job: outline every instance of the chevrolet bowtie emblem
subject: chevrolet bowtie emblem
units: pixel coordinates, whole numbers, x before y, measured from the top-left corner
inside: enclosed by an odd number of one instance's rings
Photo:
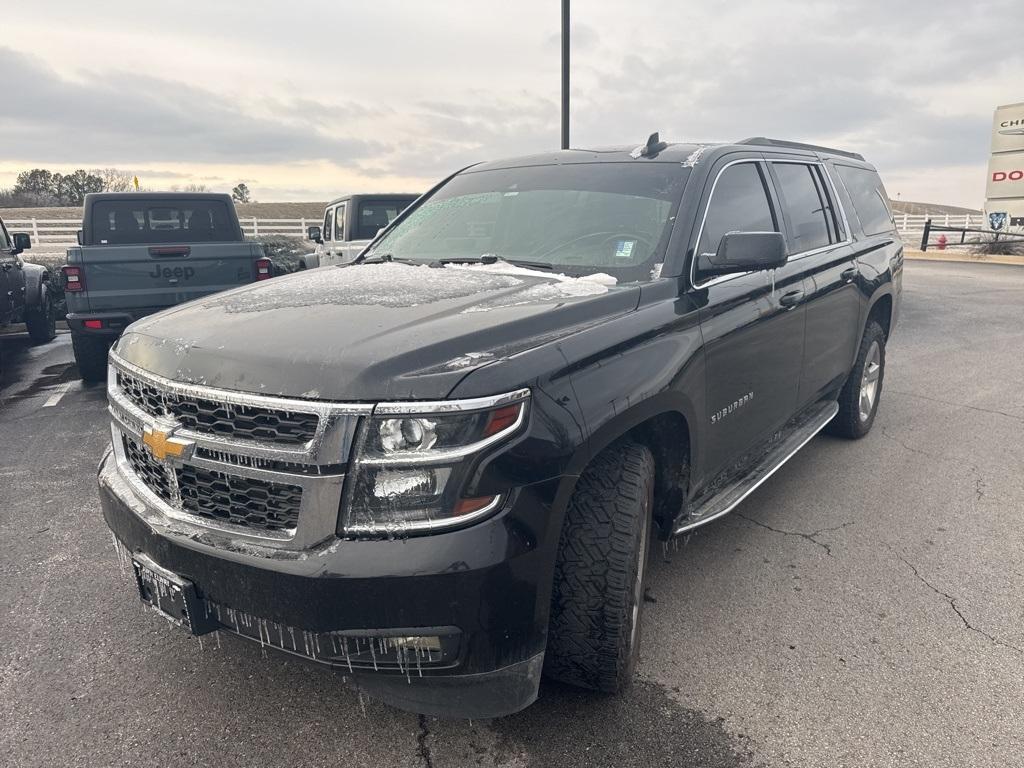
[[[143,435],[143,442],[155,459],[159,461],[165,461],[169,458],[182,460],[188,458],[194,445],[191,441],[181,439],[172,436],[173,429],[165,431],[154,427],[145,429]]]

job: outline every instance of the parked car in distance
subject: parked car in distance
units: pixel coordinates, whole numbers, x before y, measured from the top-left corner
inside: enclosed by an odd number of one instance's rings
[[[300,260],[300,269],[347,263],[353,260],[381,230],[393,222],[403,210],[420,196],[415,194],[358,194],[337,198],[326,206],[322,225],[312,226],[307,229],[307,238],[316,243],[316,251]]]
[[[259,244],[245,241],[232,200],[229,195],[206,193],[102,193],[86,195],[79,245],[68,250],[67,265],[62,268],[68,321],[80,377],[87,381],[105,381],[107,350],[131,322],[163,309],[239,285],[267,279],[273,275],[273,266]]]
[[[878,173],[859,154],[760,138],[719,145],[667,144],[654,135],[639,147],[563,151],[472,166],[448,178],[423,197],[352,263],[242,288],[136,323],[112,351],[109,396],[113,440],[98,477],[103,516],[131,560],[141,598],[196,635],[221,629],[353,674],[362,688],[399,707],[426,714],[476,718],[509,714],[535,701],[541,676],[611,693],[630,684],[637,660],[650,541],[683,535],[730,512],[821,430],[856,439],[871,430],[882,392],[888,339],[898,321],[904,253]]]
[[[46,267],[25,262],[21,257],[22,253],[32,247],[29,235],[24,233],[10,233],[0,218],[0,330],[8,329],[12,325],[24,323],[32,343],[41,344],[51,341],[56,335],[54,300],[50,286],[51,275]]]

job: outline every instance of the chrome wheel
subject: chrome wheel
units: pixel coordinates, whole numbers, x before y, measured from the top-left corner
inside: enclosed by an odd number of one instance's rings
[[[882,365],[881,360],[881,350],[879,342],[875,341],[871,344],[865,359],[860,389],[859,404],[859,417],[862,422],[868,421],[872,414],[877,399]]]

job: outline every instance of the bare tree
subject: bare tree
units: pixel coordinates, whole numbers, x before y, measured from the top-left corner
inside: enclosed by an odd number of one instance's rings
[[[134,174],[128,171],[123,171],[116,168],[103,168],[94,170],[90,172],[103,180],[103,191],[108,192],[127,192],[135,190],[134,181]]]

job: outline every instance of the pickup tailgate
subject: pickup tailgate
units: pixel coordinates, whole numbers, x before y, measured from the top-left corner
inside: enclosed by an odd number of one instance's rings
[[[82,247],[80,252],[86,290],[84,295],[91,311],[162,308],[255,281],[255,261],[264,255],[259,244],[244,242],[211,242],[207,243],[143,245],[98,245]]]

